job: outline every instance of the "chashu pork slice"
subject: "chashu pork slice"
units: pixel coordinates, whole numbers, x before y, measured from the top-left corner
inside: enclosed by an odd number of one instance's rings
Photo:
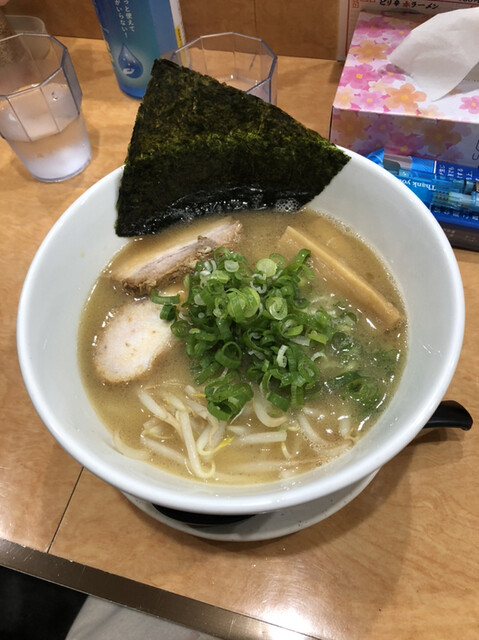
[[[125,303],[106,322],[97,339],[94,356],[94,363],[97,373],[106,381],[112,383],[126,382],[137,378],[146,373],[160,356],[171,348],[175,339],[170,329],[170,324],[160,318],[160,307],[148,299],[141,299]]]
[[[146,249],[138,252],[122,261],[111,272],[111,277],[122,284],[125,288],[135,290],[142,294],[150,292],[152,288],[165,284],[193,269],[197,261],[207,259],[215,249],[222,246],[231,248],[238,242],[242,227],[240,222],[229,217],[223,219],[206,222],[202,227],[193,229],[186,226],[174,236],[174,240],[158,238],[158,240],[148,244]]]

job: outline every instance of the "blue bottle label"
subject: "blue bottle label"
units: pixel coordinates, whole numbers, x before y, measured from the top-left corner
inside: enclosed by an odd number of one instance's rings
[[[93,0],[103,34],[108,46],[117,80],[122,90],[136,97],[142,97],[149,79],[153,62],[163,54],[179,47],[184,43],[183,28],[178,0]]]

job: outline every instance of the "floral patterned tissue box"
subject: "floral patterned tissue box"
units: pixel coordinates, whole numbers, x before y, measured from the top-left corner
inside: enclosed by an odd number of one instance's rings
[[[464,80],[452,92],[437,101],[430,101],[425,93],[406,75],[388,61],[388,56],[408,34],[414,28],[426,19],[423,15],[405,14],[390,16],[384,14],[361,12],[359,16],[332,109],[330,141],[365,155],[382,148],[403,155],[411,155],[475,167],[479,166],[479,82]]]

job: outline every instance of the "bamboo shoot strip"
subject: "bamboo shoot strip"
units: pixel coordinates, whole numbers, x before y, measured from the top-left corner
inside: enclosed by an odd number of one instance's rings
[[[303,247],[311,251],[310,259],[313,265],[319,272],[324,273],[324,267],[327,267],[327,277],[332,282],[346,295],[356,302],[365,311],[370,311],[382,322],[385,329],[393,328],[401,319],[401,314],[397,308],[359,274],[345,263],[339,256],[316,240],[311,239],[292,227],[288,226],[279,243],[280,249],[284,252],[288,247],[296,252]]]

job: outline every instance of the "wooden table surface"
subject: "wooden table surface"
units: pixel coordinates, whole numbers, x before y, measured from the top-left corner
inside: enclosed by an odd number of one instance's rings
[[[120,493],[81,468],[52,438],[34,411],[24,388],[17,360],[15,338],[17,304],[26,271],[42,239],[61,214],[86,188],[123,163],[139,103],[118,90],[103,41],[61,38],[69,48],[84,93],[83,107],[93,149],[92,162],[82,174],[64,183],[46,184],[33,180],[5,142],[0,144],[1,244],[0,388],[2,415],[0,431],[0,563],[10,567],[160,615],[226,638],[326,638],[334,640],[470,639],[479,638],[479,437],[477,427],[467,433],[449,428],[425,431],[383,469],[355,500],[327,520],[289,536],[263,542],[213,542],[173,530],[143,514]],[[342,67],[338,62],[313,59],[279,58],[278,105],[305,124],[327,137],[331,105]],[[464,404],[475,418],[479,413],[479,367],[477,346],[479,306],[479,253],[456,250],[466,296],[466,331],[461,359],[446,397]]]

